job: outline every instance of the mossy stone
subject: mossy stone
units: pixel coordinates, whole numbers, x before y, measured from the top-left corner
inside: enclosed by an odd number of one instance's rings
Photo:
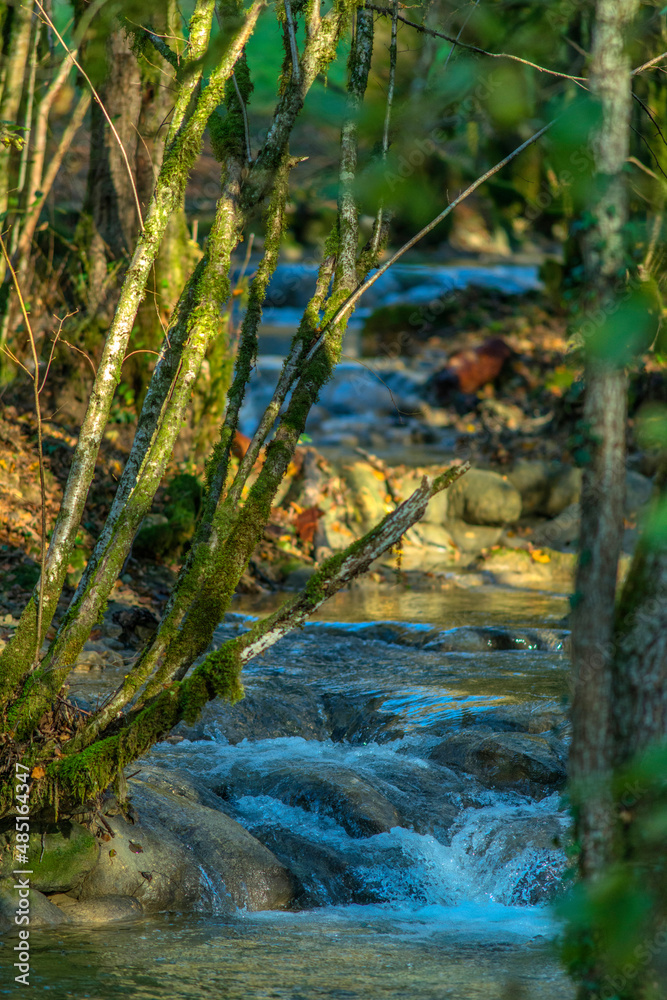
[[[31,888],[44,892],[65,892],[77,885],[91,872],[97,863],[99,855],[99,846],[97,840],[88,830],[76,823],[64,820],[53,824],[31,824],[27,864],[19,866],[33,872],[30,878]],[[12,850],[7,850],[2,853],[1,877],[8,878],[15,867]],[[13,832],[10,828],[3,836],[9,845],[13,843]]]

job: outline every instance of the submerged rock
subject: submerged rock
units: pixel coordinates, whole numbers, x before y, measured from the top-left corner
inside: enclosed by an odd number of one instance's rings
[[[64,894],[57,894],[51,897],[51,903],[60,909],[66,921],[76,925],[103,925],[137,920],[142,918],[144,914],[142,906],[137,898],[119,895],[112,895],[86,900],[78,900],[70,895]]]

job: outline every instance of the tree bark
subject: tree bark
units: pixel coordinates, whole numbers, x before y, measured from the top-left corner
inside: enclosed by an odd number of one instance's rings
[[[613,626],[618,561],[621,550],[625,483],[626,377],[623,368],[606,358],[604,351],[586,345],[586,395],[583,423],[585,464],[581,506],[582,512],[580,551],[572,613],[572,655],[574,671],[573,738],[570,759],[571,790],[580,850],[580,871],[585,878],[600,875],[611,857],[613,822],[610,793]],[[628,28],[638,8],[638,0],[597,0],[589,78],[590,90],[600,109],[601,120],[591,144],[595,167],[590,225],[583,238],[584,275],[581,308],[583,319],[608,314],[615,309],[626,266],[623,229],[627,220],[627,194],[623,172],[628,153],[631,98],[630,62],[624,47]]]

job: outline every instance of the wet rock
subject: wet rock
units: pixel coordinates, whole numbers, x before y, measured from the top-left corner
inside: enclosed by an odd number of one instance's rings
[[[148,769],[145,782],[134,779],[129,783],[130,799],[139,819],[133,823],[118,814],[107,819],[114,836],[103,844],[98,865],[71,896],[84,901],[119,895],[137,899],[146,913],[174,910],[196,911],[212,913],[231,912],[238,906],[252,910],[282,908],[290,902],[294,891],[290,875],[271,853],[229,816],[202,803],[202,797],[215,802],[209,793],[198,789],[181,776],[172,777],[164,772],[158,776]]]
[[[563,848],[569,840],[567,828],[562,816],[555,813],[537,814],[533,811],[528,815],[522,810],[514,813],[504,810],[499,814],[484,810],[478,822],[470,821],[453,837],[457,850],[462,850],[473,859],[484,857],[484,868],[481,874],[482,885],[491,890],[498,901],[510,905],[538,905],[551,901],[561,888],[568,859]]]
[[[483,470],[473,469],[460,478],[449,490],[448,507],[450,518],[461,520],[474,525],[499,525],[515,523],[521,515],[522,501],[520,493],[510,481],[496,473]]]
[[[159,820],[164,829],[178,838],[186,849],[193,854],[200,868],[219,895],[221,888],[235,906],[249,910],[282,909],[290,904],[294,893],[294,885],[289,873],[273,854],[227,814],[194,802],[175,789],[164,787],[165,774],[159,786],[145,781],[134,781],[130,783],[132,801],[143,815]]]
[[[233,706],[220,700],[209,702],[205,707],[199,719],[191,726],[181,722],[173,733],[191,740],[222,738],[235,745],[244,739],[259,740],[293,736],[321,740],[328,739],[329,732],[324,719],[322,703],[316,694],[306,686],[291,684],[282,678],[265,681],[259,690],[247,685],[245,698]]]
[[[508,474],[508,479],[520,493],[522,502],[522,516],[534,513],[542,509],[546,503],[551,485],[551,470],[548,462],[531,460],[520,460]]]
[[[65,892],[79,885],[98,863],[99,845],[95,837],[83,827],[71,821],[61,821],[56,824],[41,825],[32,823],[27,868],[32,870],[31,887],[42,892]],[[9,877],[14,866],[11,850],[2,852],[2,865],[0,869],[0,877]],[[11,831],[1,839],[11,842]]]
[[[119,895],[138,899],[146,913],[174,910],[190,911],[196,909],[211,912],[215,911],[213,894],[208,893],[196,860],[184,847],[181,841],[146,811],[138,822],[132,823],[120,816],[107,817],[113,836],[101,845],[100,861],[78,890],[71,893],[73,898],[84,901]]]
[[[374,786],[351,770],[343,767],[313,767],[308,771],[302,768],[295,774],[290,768],[280,767],[264,774],[252,773],[237,765],[233,768],[228,781],[213,789],[224,798],[247,794],[272,796],[286,804],[332,817],[351,837],[368,837],[406,824],[389,799],[380,788]]]
[[[382,742],[400,738],[403,734],[403,725],[396,714],[382,711],[382,706],[385,699],[383,695],[351,694],[334,692],[323,694],[323,703],[332,740],[339,742],[347,741],[353,743]]]
[[[103,925],[134,921],[142,918],[144,914],[141,904],[136,898],[126,896],[114,895],[105,896],[94,899],[80,900],[65,894],[57,894],[51,897],[51,903],[61,910],[65,919],[72,924],[89,926],[94,925]]]
[[[466,771],[489,787],[513,790],[540,798],[560,788],[566,780],[566,772],[563,758],[553,747],[551,742],[543,736],[503,732],[486,734],[473,730],[464,730],[448,737],[432,750],[430,756],[439,763]]]
[[[363,905],[384,901],[382,897],[367,886],[361,874],[351,867],[345,854],[326,844],[313,842],[310,838],[278,827],[255,828],[253,833],[292,873],[298,884],[295,896],[295,907],[307,909],[315,906],[359,904]]]
[[[51,927],[65,924],[70,922],[68,916],[49,900],[46,895],[31,887],[30,892],[30,929],[42,927]],[[15,936],[18,929],[15,919],[18,903],[17,890],[13,889],[15,878],[0,881],[0,932],[10,932]]]

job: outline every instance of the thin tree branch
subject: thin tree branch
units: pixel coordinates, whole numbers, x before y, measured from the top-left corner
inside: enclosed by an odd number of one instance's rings
[[[393,0],[391,37],[390,46],[390,56],[389,77],[382,139],[381,156],[383,163],[386,162],[388,153],[392,106],[394,95],[397,58],[397,38],[398,8],[399,0]],[[378,209],[371,239],[371,252],[376,256],[382,239],[384,215],[384,200],[381,200]]]
[[[244,125],[245,140],[246,148],[246,155],[248,164],[252,164],[252,156],[250,140],[249,125],[246,107],[234,72],[232,74],[232,79],[236,94],[242,114]]]
[[[631,71],[631,77],[635,76],[647,69],[650,68],[663,60],[667,57],[667,52],[664,52]]]
[[[474,0],[474,2],[467,14],[456,37],[456,41],[450,50],[447,56],[444,67],[445,72],[456,47],[460,45],[460,40],[465,28],[480,0]]]
[[[299,59],[298,50],[296,40],[296,35],[295,26],[291,9],[290,0],[284,0],[284,4],[288,37],[290,45],[292,64],[292,69],[294,81],[298,83],[300,78]]]
[[[471,44],[462,42],[457,38],[416,23],[398,14],[398,20],[422,33],[445,40],[456,46],[491,58],[511,60],[550,75],[563,79],[570,80],[579,84],[587,78],[563,73],[547,68],[515,55],[506,53],[494,53]],[[367,3],[364,9],[374,11],[384,16],[388,16],[392,13],[389,8]]]

